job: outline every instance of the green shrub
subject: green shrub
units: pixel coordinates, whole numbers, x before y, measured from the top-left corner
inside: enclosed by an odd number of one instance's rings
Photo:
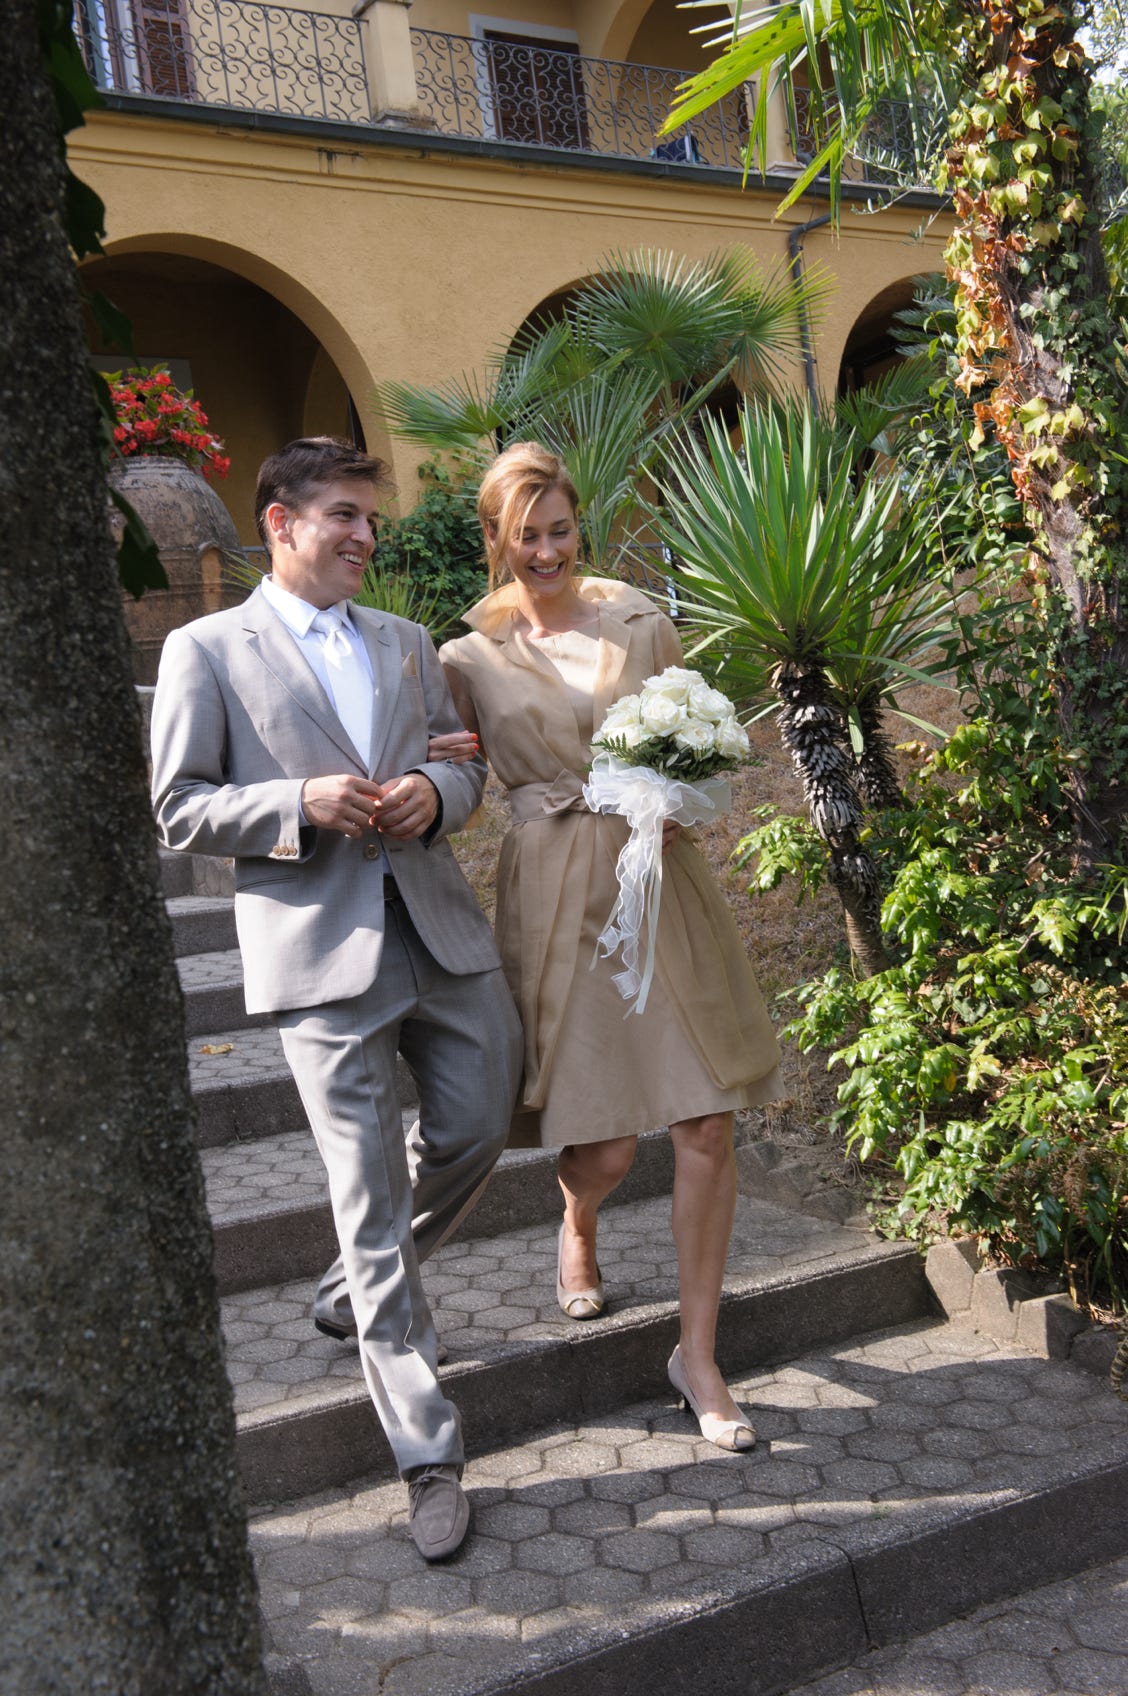
[[[460,632],[461,615],[486,592],[487,580],[481,533],[475,511],[476,485],[455,466],[453,473],[432,460],[419,468],[424,490],[413,510],[401,518],[380,521],[370,571],[386,580],[405,579],[428,601],[428,617],[417,616],[427,627],[436,644]]]
[[[1055,739],[1057,725],[1034,692],[1008,692],[1006,710],[965,723],[926,761],[909,790],[905,810],[884,816],[870,841],[890,879],[882,910],[883,930],[900,945],[897,965],[863,982],[836,970],[796,992],[803,1011],[788,1029],[804,1048],[823,1047],[847,1074],[839,1088],[837,1117],[858,1157],[875,1164],[886,1185],[875,1222],[886,1232],[927,1241],[946,1231],[979,1235],[1002,1261],[1064,1274],[1077,1299],[1087,1306],[1124,1308],[1128,1299],[1128,866],[1107,864],[1083,883],[1074,874],[1065,788],[1069,765]],[[1019,652],[1033,658],[1029,632]],[[774,876],[770,852],[760,870]]]
[[[973,406],[943,377],[954,374],[954,314],[942,287],[926,284],[902,322],[902,341],[936,363],[933,402],[897,442],[906,478],[923,462],[943,474],[951,497],[944,534],[947,563],[986,587],[960,605],[943,657],[967,718],[936,753],[914,744],[920,763],[898,810],[870,814],[861,836],[882,876],[881,928],[892,966],[861,982],[838,968],[795,992],[801,1010],[788,1031],[804,1048],[823,1048],[842,1075],[835,1118],[874,1175],[879,1229],[925,1242],[945,1232],[976,1235],[1003,1261],[1064,1274],[1079,1301],[1098,1310],[1128,1308],[1128,845],[1091,869],[1074,850],[1074,776],[1085,754],[1064,742],[1053,656],[1064,614],[1029,561],[1031,540],[998,449],[976,448]],[[736,850],[753,873],[752,892],[796,877],[801,897],[831,871],[803,821],[766,817]],[[1128,712],[1114,690],[1107,701],[1106,746],[1128,748]]]

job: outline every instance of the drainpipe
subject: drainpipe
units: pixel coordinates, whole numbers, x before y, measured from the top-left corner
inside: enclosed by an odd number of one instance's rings
[[[798,288],[803,279],[802,238],[810,232],[830,222],[831,214],[828,212],[791,229],[788,235],[789,270],[793,281]],[[817,417],[818,411],[818,397],[814,354],[809,323],[805,308],[800,309],[800,331],[807,390]]]

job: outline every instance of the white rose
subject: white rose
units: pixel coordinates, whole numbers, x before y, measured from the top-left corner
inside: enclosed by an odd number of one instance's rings
[[[718,727],[718,743],[719,751],[726,759],[745,759],[748,755],[748,738],[746,732],[734,717]]]
[[[655,694],[643,697],[641,713],[641,725],[649,734],[657,736],[670,734],[686,723],[687,716],[684,707],[675,700],[663,694]]]
[[[607,713],[600,728],[600,735],[611,732],[616,732],[625,727],[637,728],[640,722],[640,697],[636,695],[629,695],[621,698],[612,704]]]
[[[702,755],[716,751],[713,732],[711,725],[691,721],[675,732],[675,741],[680,748],[695,754]]]
[[[628,748],[635,748],[645,739],[646,735],[636,717],[632,722],[625,722],[609,730],[605,723],[599,735],[603,738],[611,737],[619,745]]]
[[[648,696],[658,696],[672,700],[683,705],[688,698],[693,682],[697,675],[683,668],[669,667],[661,674],[648,678],[644,685],[644,698]]]
[[[720,724],[731,715],[731,704],[721,692],[710,687],[702,681],[692,687],[689,698],[689,708],[692,716]]]

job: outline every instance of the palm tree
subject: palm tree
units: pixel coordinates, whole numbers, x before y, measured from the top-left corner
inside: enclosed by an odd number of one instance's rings
[[[578,289],[559,321],[524,332],[490,364],[483,380],[462,377],[433,390],[405,384],[384,384],[378,393],[387,417],[399,434],[433,450],[460,452],[472,469],[492,456],[498,439],[536,438],[562,456],[580,494],[586,558],[592,569],[613,574],[625,549],[629,549],[640,497],[664,439],[716,402],[727,384],[763,389],[802,350],[801,319],[818,307],[826,284],[814,275],[798,290],[785,272],[762,273],[748,249],[735,249],[698,261],[654,250],[609,256],[598,274]]]
[[[951,195],[957,222],[945,259],[957,296],[959,387],[974,398],[979,441],[993,435],[1003,448],[1034,539],[1032,572],[1045,583],[1048,654],[1070,766],[1075,855],[1080,870],[1113,853],[1128,818],[1128,463],[1122,458],[1128,426],[1123,326],[1112,305],[1101,233],[1104,184],[1125,178],[1102,168],[1092,90],[1092,62],[1077,38],[1072,0],[865,0],[785,0],[727,18],[717,39],[725,48],[713,65],[683,86],[666,127],[681,125],[730,90],[757,79],[749,155],[762,158],[768,99],[781,87],[794,113],[796,77],[809,75],[814,155],[784,203],[788,205],[815,182],[824,183],[837,216],[844,161],[865,142],[886,99],[907,94],[918,114],[929,100],[948,111],[946,147],[933,163],[938,184]],[[914,124],[915,180],[928,168],[929,125]],[[1123,241],[1125,208],[1122,194],[1110,233]]]
[[[950,597],[936,571],[940,525],[921,521],[922,488],[905,489],[896,473],[858,476],[868,438],[803,401],[784,405],[743,405],[737,444],[718,420],[706,420],[702,440],[684,433],[665,447],[650,516],[657,532],[673,553],[680,614],[699,635],[693,654],[721,654],[716,675],[735,700],[747,707],[776,711],[782,740],[802,781],[812,824],[827,846],[830,878],[843,905],[850,948],[864,976],[888,965],[881,937],[879,871],[863,840],[865,805],[896,805],[900,796],[880,713],[905,677],[935,676],[943,666],[936,644],[951,631]]]

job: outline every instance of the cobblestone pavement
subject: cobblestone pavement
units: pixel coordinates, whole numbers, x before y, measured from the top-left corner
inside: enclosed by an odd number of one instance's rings
[[[979,1500],[1032,1489],[1075,1457],[1122,1453],[1125,1410],[1099,1382],[1077,1369],[1035,1359],[955,1326],[923,1321],[734,1382],[735,1394],[750,1408],[761,1439],[749,1455],[724,1455],[705,1443],[673,1401],[648,1403],[573,1427],[554,1429],[469,1463],[466,1478],[475,1516],[473,1537],[447,1566],[423,1569],[407,1532],[405,1493],[400,1482],[335,1491],[256,1515],[251,1529],[272,1650],[305,1664],[315,1696],[378,1691],[384,1696],[469,1696],[540,1655],[555,1660],[644,1625],[752,1582],[775,1557],[887,1522],[945,1525]],[[981,1690],[1024,1696],[1025,1687],[995,1684]]]
[[[556,1220],[489,1238],[453,1241],[424,1266],[424,1284],[451,1363],[475,1359],[504,1345],[575,1336],[575,1325],[561,1314],[555,1299]],[[310,1399],[325,1392],[327,1378],[340,1381],[342,1394],[362,1381],[358,1353],[315,1333],[310,1316],[315,1281],[300,1280],[230,1295],[221,1302],[229,1375],[234,1386],[237,1413]],[[732,1292],[765,1277],[873,1250],[875,1241],[867,1230],[798,1215],[740,1196],[726,1275],[726,1288]],[[671,1237],[669,1197],[659,1197],[608,1209],[600,1224],[600,1261],[615,1316],[646,1304],[676,1300],[676,1274]],[[298,1180],[284,1160],[281,1170],[265,1169],[261,1199],[280,1206],[292,1181],[305,1185],[307,1168],[300,1164]],[[253,1178],[257,1144],[247,1144],[242,1155]]]
[[[220,1032],[192,1038],[188,1042],[189,1073],[193,1089],[222,1084],[232,1085],[254,1083],[288,1074],[277,1030],[273,1026]],[[209,1046],[221,1052],[206,1054],[203,1049]],[[308,1144],[312,1140],[308,1130],[303,1133]]]
[[[179,958],[177,964],[182,987],[185,992],[225,989],[235,986],[242,992],[243,981],[240,958],[237,949],[193,954]]]
[[[793,1690],[788,1696],[1125,1696],[1128,1691],[1128,1560],[1127,1556],[1080,1575],[980,1609],[968,1617],[908,1642],[874,1651],[846,1669]]]

